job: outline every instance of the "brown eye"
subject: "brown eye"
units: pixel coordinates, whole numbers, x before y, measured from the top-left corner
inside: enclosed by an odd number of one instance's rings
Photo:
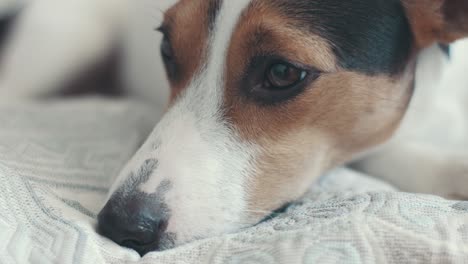
[[[310,65],[303,64],[278,56],[271,55],[269,56],[256,56],[252,58],[250,63],[245,70],[245,74],[241,80],[240,85],[246,97],[255,101],[259,104],[272,106],[280,103],[284,103],[293,98],[300,95],[304,91],[311,86],[311,84],[321,76],[321,71]]]
[[[272,89],[285,89],[295,85],[304,80],[307,76],[307,72],[285,63],[278,63],[272,65],[268,70],[266,74],[266,80],[265,87]]]

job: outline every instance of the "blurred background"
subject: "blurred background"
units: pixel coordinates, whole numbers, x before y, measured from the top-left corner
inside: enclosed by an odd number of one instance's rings
[[[167,101],[168,87],[159,53],[159,45],[162,35],[154,30],[162,21],[164,11],[176,1],[173,0],[8,0],[0,0],[0,98],[35,97],[65,89],[72,94],[94,89],[98,86],[105,93],[112,93],[116,90],[159,105],[164,105]],[[69,76],[79,68],[80,76]]]

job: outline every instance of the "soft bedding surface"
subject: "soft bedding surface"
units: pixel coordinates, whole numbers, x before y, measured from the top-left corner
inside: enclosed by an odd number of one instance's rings
[[[106,198],[106,192],[119,170],[149,132],[157,117],[154,112],[133,102],[87,99],[68,102],[36,104],[25,106],[0,106],[0,263],[220,263],[243,264],[304,263],[468,263],[468,202],[447,201],[437,197],[400,193],[384,183],[346,169],[338,169],[321,178],[304,199],[274,219],[234,234],[225,235],[195,242],[169,251],[150,254],[141,259],[136,252],[122,248],[94,233],[95,217]]]

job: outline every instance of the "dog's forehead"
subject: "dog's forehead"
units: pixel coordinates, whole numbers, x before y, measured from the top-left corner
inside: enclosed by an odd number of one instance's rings
[[[312,36],[318,36],[327,41],[332,48],[338,63],[344,69],[372,74],[383,73],[387,74],[398,73],[402,68],[410,55],[413,38],[407,17],[401,0],[298,0],[294,1],[284,0],[246,0],[238,1],[216,0],[200,1],[207,7],[196,15],[206,18],[204,27],[210,32],[206,36],[207,45],[218,35],[234,31],[241,23],[248,23],[252,18],[259,20],[264,19],[269,15],[278,15],[287,20],[287,24],[278,24],[278,27],[292,27]],[[266,9],[274,11],[269,13],[264,10]]]

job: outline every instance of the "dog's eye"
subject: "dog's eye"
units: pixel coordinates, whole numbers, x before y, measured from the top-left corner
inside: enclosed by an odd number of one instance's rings
[[[173,53],[171,45],[167,36],[164,36],[163,40],[162,40],[160,49],[161,53],[162,56],[165,61],[172,61],[173,59]]]
[[[176,59],[174,55],[172,45],[169,38],[168,34],[162,29],[160,29],[164,36],[162,42],[161,41],[160,51],[169,79],[172,80],[176,79],[178,70]]]
[[[301,65],[276,56],[258,56],[253,58],[249,66],[246,70],[244,77],[241,84],[248,97],[264,105],[272,105],[284,102],[298,95],[307,88],[308,84],[320,77],[320,71],[310,66]]]
[[[307,71],[299,69],[291,65],[283,63],[278,63],[271,65],[266,74],[266,81],[265,86],[272,89],[286,89],[304,80],[307,76]]]

